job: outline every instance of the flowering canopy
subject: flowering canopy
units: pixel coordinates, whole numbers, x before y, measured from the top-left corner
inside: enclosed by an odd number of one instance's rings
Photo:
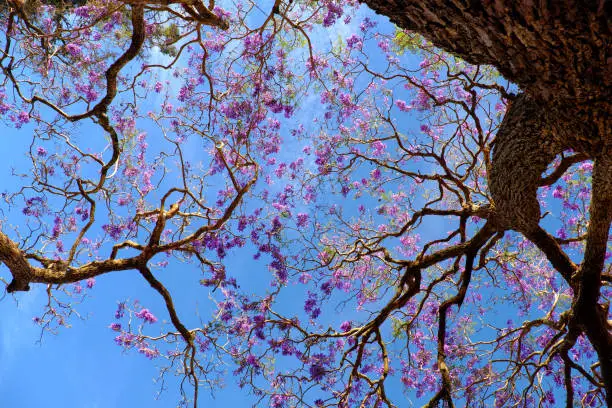
[[[533,186],[518,176],[508,182],[524,187],[536,207],[519,207],[522,225],[513,224],[512,209],[492,199],[504,195],[491,178],[506,139],[496,138],[508,107],[525,99],[489,65],[471,65],[439,49],[414,32],[396,29],[353,1],[230,2],[208,6],[197,0],[92,1],[68,3],[10,0],[0,11],[3,28],[1,119],[21,137],[31,137],[22,147],[29,160],[12,173],[19,183],[3,193],[0,252],[7,292],[16,293],[38,284],[47,285],[48,305],[34,321],[47,331],[70,324],[78,301],[107,273],[136,270],[164,301],[164,311],[121,298],[109,328],[117,345],[160,362],[166,376],[173,372],[191,387],[182,401],[197,406],[200,388],[214,388],[228,371],[265,406],[402,406],[412,403],[506,406],[604,405],[608,381],[592,340],[574,325],[579,284],[574,276],[583,257],[589,224],[593,160],[581,151],[558,151],[542,167]],[[174,302],[181,294],[167,288],[174,274],[189,273],[211,301],[210,313],[195,320],[178,312]],[[610,296],[610,244],[607,226],[604,245],[605,264],[594,302],[603,308]],[[249,271],[236,268],[235,257],[248,258]],[[260,285],[245,285],[256,273]]]

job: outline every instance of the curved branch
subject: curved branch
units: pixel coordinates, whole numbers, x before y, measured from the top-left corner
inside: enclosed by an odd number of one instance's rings
[[[144,266],[138,269],[140,273],[147,281],[163,298],[171,320],[176,329],[179,331],[186,343],[191,344],[193,337],[189,330],[183,325],[179,318],[170,293],[160,281],[156,279],[148,267]]]
[[[574,164],[579,163],[588,159],[589,157],[585,154],[580,153],[567,157],[563,158],[561,162],[555,169],[551,174],[541,179],[539,186],[548,186],[553,184],[558,181],[561,176]]]
[[[542,251],[553,266],[562,276],[569,285],[573,287],[572,276],[578,269],[578,268],[560,246],[559,242],[551,235],[538,225],[537,227],[530,231],[525,233],[525,237],[533,243]]]
[[[68,119],[72,121],[76,121],[96,115],[106,113],[108,107],[115,97],[117,93],[117,78],[120,70],[137,56],[144,43],[146,37],[145,32],[144,7],[142,4],[136,4],[132,6],[132,34],[130,44],[128,48],[108,69],[105,74],[107,84],[106,89],[106,95],[93,108],[86,112],[78,115],[69,116]]]
[[[0,261],[6,265],[12,274],[13,278],[6,290],[10,293],[18,291],[29,291],[29,283],[44,283],[57,284],[72,283],[110,272],[135,269],[143,262],[144,258],[140,255],[132,258],[112,259],[91,262],[76,268],[69,267],[64,261],[56,261],[43,258],[36,259],[44,265],[44,268],[32,266],[29,262],[28,258],[8,236],[0,231]]]

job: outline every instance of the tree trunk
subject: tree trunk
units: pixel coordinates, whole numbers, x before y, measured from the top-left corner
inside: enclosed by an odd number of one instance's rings
[[[610,87],[612,80],[612,67],[607,63],[610,52],[610,3],[602,1],[580,1],[576,0],[554,1],[512,0],[363,0],[366,4],[377,12],[387,16],[399,27],[420,33],[439,47],[456,54],[470,63],[494,65],[508,79],[527,89],[537,99],[551,100],[559,98],[586,101],[603,100],[610,95]]]

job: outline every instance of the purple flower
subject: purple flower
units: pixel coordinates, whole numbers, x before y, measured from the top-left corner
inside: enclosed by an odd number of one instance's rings
[[[346,42],[349,49],[354,49],[352,48],[361,49],[363,45],[363,41],[360,37],[355,34],[352,34],[351,36],[347,38]]]
[[[545,401],[551,404],[554,404],[555,402],[555,398],[553,392],[549,390],[545,394]]]
[[[330,295],[333,289],[333,284],[332,286],[331,281],[325,281],[321,286],[321,291],[327,295]]]
[[[345,332],[350,330],[352,327],[351,322],[349,321],[345,321],[341,324],[340,329]]]
[[[317,295],[312,292],[308,292],[308,297],[304,304],[304,311],[309,314],[309,315],[312,319],[316,319],[321,313],[321,309],[317,307]]]
[[[76,44],[72,43],[70,43],[66,45],[66,49],[72,56],[76,57],[80,55],[82,51],[80,46]]]
[[[298,213],[297,216],[297,226],[300,227],[304,227],[307,225],[309,217],[308,214],[302,213]]]
[[[588,188],[584,187],[582,187],[579,191],[577,197],[581,199],[587,199],[589,196],[590,192]]]
[[[118,198],[117,202],[119,206],[124,206],[128,204],[132,201],[132,198],[130,194],[126,195],[128,196]]]
[[[257,357],[252,354],[249,354],[245,360],[247,364],[255,368],[259,368],[260,366],[259,362],[257,358]]]
[[[593,167],[593,163],[589,161],[583,163],[578,167],[583,171],[592,171]]]
[[[178,98],[179,101],[183,102],[187,100],[191,93],[191,92],[188,87],[183,86],[183,87],[180,88]]]
[[[416,107],[418,111],[423,111],[431,109],[431,102],[430,98],[426,92],[421,89],[420,88],[417,94],[417,97],[413,102]]]
[[[121,332],[121,325],[122,324],[114,322],[116,323],[112,323],[109,327],[111,330],[119,332],[120,330]]]
[[[386,145],[381,141],[377,140],[378,141],[374,141],[371,145],[374,150],[373,151],[373,156],[381,156],[385,150],[386,149]]]
[[[81,220],[84,221],[88,219],[89,217],[89,210],[84,208],[78,207],[77,208],[76,206],[75,211],[76,214],[81,216]]]
[[[413,107],[408,105],[407,104],[405,101],[401,100],[396,100],[395,103],[398,108],[402,111],[407,112]]]
[[[110,224],[106,224],[102,226],[102,229],[110,235],[113,240],[119,240],[123,231],[124,231],[126,227],[125,225]]]
[[[310,366],[309,370],[312,380],[316,381],[320,381],[323,377],[325,374],[325,369],[321,361],[319,360],[318,360]]]
[[[337,19],[342,16],[343,12],[342,6],[335,3],[331,1],[325,1],[327,9],[327,13],[323,20],[323,27],[329,27],[334,24]]]
[[[0,114],[4,114],[10,110],[11,106],[3,102],[0,102]]]
[[[128,348],[129,347],[133,346],[136,341],[136,335],[135,335],[131,333],[125,333],[125,332],[115,337],[115,341],[117,345]]]
[[[221,19],[225,20],[229,20],[231,17],[231,13],[222,8],[218,6],[215,6],[213,9],[213,13],[218,17]]]
[[[149,348],[144,346],[140,348],[139,349],[138,351],[146,356],[147,358],[152,359],[156,357],[160,354],[158,350]]]
[[[78,7],[73,10],[76,15],[80,17],[86,18],[90,17],[90,16],[95,9],[95,7],[93,6],[81,6],[83,7]]]
[[[561,239],[566,239],[567,237],[567,233],[564,228],[562,228],[557,231],[557,236]]]
[[[245,51],[247,53],[253,54],[257,53],[260,49],[263,43],[261,35],[258,32],[257,34],[253,34],[246,37],[243,42]]]
[[[276,394],[272,396],[270,403],[272,408],[281,408],[285,407],[287,402],[290,398],[286,395],[282,395]]]
[[[559,198],[559,199],[563,198],[563,189],[561,186],[557,186],[553,192],[553,197],[555,198]]]
[[[29,122],[30,120],[30,116],[28,112],[24,111],[20,111],[16,119],[16,127],[19,128],[24,124],[30,123]]]
[[[125,302],[119,302],[118,305],[117,309],[115,313],[115,318],[118,319],[122,318],[124,316],[125,306]]]
[[[292,345],[287,342],[283,342],[281,345],[282,356],[283,355],[285,356],[292,355],[296,352],[296,350]]]
[[[367,31],[369,29],[374,28],[377,24],[377,23],[373,21],[368,17],[366,17],[360,25],[360,30],[363,32]]]
[[[52,238],[54,239],[58,238],[62,231],[62,219],[58,216],[56,216],[54,220],[54,226],[52,230]]]
[[[47,155],[47,151],[42,147],[38,147],[37,150],[37,152],[38,156],[43,157]]]
[[[137,312],[136,315],[137,317],[142,319],[146,322],[151,323],[151,324],[157,322],[157,319],[148,309],[144,308]]]
[[[586,406],[593,407],[598,406],[598,403],[596,395],[592,393],[588,393],[590,394],[585,395],[584,400]]]

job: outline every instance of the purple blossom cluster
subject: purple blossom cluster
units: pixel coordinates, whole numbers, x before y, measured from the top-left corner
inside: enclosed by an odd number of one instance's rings
[[[318,306],[318,296],[314,293],[309,291],[308,296],[304,304],[304,311],[308,314],[311,319],[316,319],[321,315],[321,310]]]
[[[325,7],[326,13],[323,19],[323,26],[328,27],[332,26],[343,14],[343,9],[341,5],[337,1],[333,0],[326,0],[322,2]]]
[[[118,241],[122,236],[124,232],[124,231],[128,229],[127,225],[123,224],[104,224],[106,225],[102,225],[102,228],[113,240]]]
[[[144,322],[152,324],[158,321],[157,320],[157,319],[148,309],[144,308],[134,314],[139,318],[142,319]]]
[[[39,217],[47,212],[47,208],[46,203],[43,198],[44,197],[39,196],[35,196],[30,198],[25,201],[25,206],[22,210],[23,214],[27,216]]]

